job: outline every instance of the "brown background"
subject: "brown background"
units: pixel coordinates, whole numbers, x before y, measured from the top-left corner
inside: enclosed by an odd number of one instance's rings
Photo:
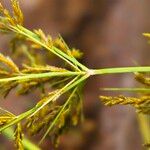
[[[150,53],[146,40],[141,33],[150,31],[150,21],[149,17],[150,11],[150,1],[146,0],[69,0],[20,0],[21,6],[25,15],[25,26],[31,29],[34,28],[42,28],[46,33],[56,36],[59,32],[70,45],[70,46],[80,48],[84,53],[84,58],[81,62],[91,68],[115,67],[118,66],[131,66],[135,65],[135,61],[139,65],[148,65]],[[142,150],[142,143],[138,127],[138,123],[136,119],[135,110],[130,107],[117,106],[112,108],[104,107],[100,102],[98,98],[99,94],[109,94],[114,95],[119,93],[103,93],[98,89],[101,87],[132,87],[135,83],[132,75],[108,75],[110,76],[95,77],[88,80],[84,93],[84,101],[85,123],[80,127],[74,130],[70,133],[66,135],[61,139],[61,143],[58,149],[67,150]],[[17,98],[15,95],[11,94],[6,101],[1,102],[5,107],[14,112],[17,113],[23,110],[29,102],[27,102],[26,97],[21,97]],[[5,53],[7,38],[1,36],[0,39],[1,50]],[[51,150],[48,139],[43,145],[43,150]],[[34,99],[35,95],[30,95],[28,99]],[[4,1],[7,6],[9,2],[9,0]],[[6,143],[5,139],[2,140]],[[127,92],[126,95],[130,95]],[[23,106],[18,108],[17,106]]]

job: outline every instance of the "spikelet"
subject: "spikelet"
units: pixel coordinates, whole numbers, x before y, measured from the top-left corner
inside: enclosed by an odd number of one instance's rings
[[[65,52],[65,53],[70,54],[70,51],[68,46],[65,42],[61,36],[60,36],[54,40],[53,41],[53,46],[58,48],[59,49],[60,49]]]
[[[126,97],[121,95],[116,97],[106,96],[100,96],[101,101],[107,106],[120,105],[131,105],[136,108],[138,112],[146,114],[150,114],[150,96],[143,96],[139,98],[130,97]]]
[[[27,73],[31,73],[46,72],[63,72],[68,71],[64,68],[62,68],[53,66],[45,65],[46,66],[39,65],[35,65],[32,67],[24,64],[23,67],[26,68],[22,70],[22,72]]]
[[[146,148],[150,148],[150,143],[146,143],[142,145],[145,147]]]
[[[8,76],[9,74],[9,73],[1,68],[0,69],[0,76]]]
[[[12,89],[16,87],[17,86],[17,82],[7,82],[5,83],[0,83],[0,90],[1,88],[0,92],[1,96],[3,96],[5,99],[6,97]]]
[[[145,77],[147,76],[141,73],[136,73],[135,75],[135,79],[139,82],[147,86],[150,86],[150,77]]]
[[[11,14],[8,10],[4,8],[2,4],[0,2],[0,30],[4,32],[10,32],[10,27],[13,26],[22,25],[23,23],[23,18],[24,18],[21,10],[19,6],[19,4],[18,0],[11,0],[12,8],[12,12],[13,12],[12,16]]]
[[[21,125],[19,122],[16,127],[14,135],[15,139],[15,147],[19,150],[24,150],[24,147],[22,142],[23,138],[23,135]]]
[[[13,16],[15,24],[23,25],[24,17],[19,5],[19,1],[17,0],[11,0],[13,11]]]
[[[150,33],[143,33],[144,36],[150,38]]]
[[[81,59],[83,55],[83,53],[78,49],[73,48],[71,51],[72,56],[78,59]]]
[[[59,111],[60,107],[53,104],[51,106],[49,105],[46,106],[33,116],[28,119],[27,120],[24,126],[28,131],[29,134],[32,135],[38,134],[42,129],[43,131],[46,127],[47,129],[47,127],[54,118],[58,111]]]
[[[81,101],[77,92],[77,90],[73,90],[72,92],[68,93],[70,95],[68,99],[62,105],[55,103],[57,102],[52,102],[47,105],[35,114],[27,119],[25,124],[24,127],[29,133],[31,135],[35,135],[41,132],[45,132],[45,133],[40,142],[41,143],[46,136],[49,135],[54,146],[57,147],[59,142],[59,139],[60,135],[68,130],[68,127],[77,125],[79,122],[81,114],[81,105],[80,101]],[[49,95],[42,99],[36,106],[37,108],[39,107],[49,99],[55,95],[56,95],[58,91],[56,89],[56,91],[49,93]]]
[[[40,29],[36,30],[34,30],[34,33],[38,36],[42,43],[43,43],[49,47],[52,47],[52,37],[49,35],[46,36],[44,32]],[[36,47],[35,43],[32,47]]]
[[[53,46],[58,48],[59,49],[60,49],[66,53],[66,54],[70,56],[78,59],[82,58],[83,54],[79,49],[75,49],[75,48],[70,49],[69,47],[61,36],[60,36],[54,40],[53,41]]]
[[[19,69],[15,63],[10,59],[12,58],[6,57],[2,54],[0,52],[0,62],[1,62],[7,66],[7,68],[8,66],[10,70],[14,73],[19,73]]]
[[[9,11],[3,7],[3,6],[0,2],[0,16],[1,14],[3,18],[4,17],[3,19],[7,20],[8,18],[8,20],[11,19],[11,16]],[[2,18],[1,17],[1,19],[2,19]]]
[[[14,116],[8,113],[7,113],[0,115],[0,126],[5,125],[6,124],[14,118]]]

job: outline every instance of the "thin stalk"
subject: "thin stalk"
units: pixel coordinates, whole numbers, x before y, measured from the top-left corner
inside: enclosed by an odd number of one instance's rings
[[[73,78],[72,75],[71,77],[65,78],[61,80],[56,81],[58,82],[51,83],[51,87],[58,85],[61,85],[59,84],[64,83],[70,79]]]
[[[150,92],[150,88],[100,88],[100,90],[107,91],[117,91],[130,92]]]
[[[25,149],[30,150],[41,150],[41,148],[40,148],[36,145],[26,138],[24,137],[22,142]],[[14,140],[14,132],[12,128],[8,128],[2,132],[4,136],[6,136],[8,139],[13,140]]]
[[[40,145],[42,142],[51,130],[53,128],[57,121],[60,117],[62,113],[69,103],[71,99],[75,93],[77,89],[76,87],[71,94],[68,99],[58,113],[53,121],[50,125],[46,132],[45,133],[39,143]]]
[[[18,25],[18,28],[13,26],[10,26],[10,30],[11,30],[16,33],[18,33],[25,36],[26,37],[27,37],[32,41],[40,45],[46,49],[50,51],[57,56],[61,58],[61,59],[65,61],[71,66],[77,70],[80,70],[76,67],[78,66],[76,66],[65,58],[56,52],[54,51],[56,50],[54,50],[43,43],[39,41],[41,40],[37,39],[36,34],[35,34],[29,30],[27,30],[27,29],[23,27]],[[17,29],[20,27],[22,30]]]
[[[29,116],[30,117],[32,117],[34,115],[45,106],[52,101],[54,102],[56,100],[63,94],[64,94],[65,91],[67,91],[68,87],[72,84],[77,80],[79,76],[76,77],[72,80],[70,82],[57,92],[55,93],[57,94],[55,94],[51,97],[45,102],[41,105],[39,107],[37,104],[37,108],[35,112],[31,114],[33,115]]]
[[[0,128],[0,132],[4,131],[4,130],[13,125],[16,124],[25,118],[28,117],[28,116],[36,111],[36,108],[35,107],[21,114],[15,118],[13,119],[9,122],[7,122],[9,123],[5,125],[1,127]]]
[[[7,124],[2,127],[0,127],[0,132],[15,124],[19,122],[25,118],[29,117],[30,116],[36,112],[37,112],[37,109],[39,110],[39,106],[38,108],[36,106],[26,112],[23,113],[19,115],[14,119],[12,120]],[[76,86],[77,85],[78,85],[82,82],[86,80],[89,76],[90,75],[85,75],[83,76],[69,85],[66,89],[63,90],[61,94],[64,94],[65,93]],[[40,109],[42,108],[41,106]],[[45,104],[44,105],[45,107]]]
[[[123,73],[127,73],[142,72],[150,72],[150,66],[144,66],[142,67],[126,67],[112,68],[97,69],[94,69],[90,71],[91,75],[95,75],[108,74],[112,74]]]
[[[78,85],[89,77],[89,75],[84,75],[84,77],[83,75],[80,79],[79,76],[76,77],[72,80],[65,86],[61,89],[48,100],[46,102],[39,106],[37,106],[36,111],[33,113],[32,113],[30,117],[31,117],[45,106],[52,101],[55,101],[56,100],[62,95],[68,91],[73,88],[77,85]]]
[[[73,57],[71,57],[71,60],[70,60],[70,56],[67,55],[57,48],[55,47],[52,48],[60,53],[58,54],[60,54],[65,57],[74,63],[75,64],[82,68],[83,70],[88,71],[88,68],[80,63]]]
[[[10,30],[11,30],[17,33],[19,32],[21,34],[27,37],[34,42],[37,43],[46,49],[50,51],[54,54],[62,59],[72,66],[74,68],[79,71],[79,68],[75,65],[73,64],[76,64],[86,71],[89,69],[80,63],[74,58],[74,59],[63,52],[57,48],[53,46],[51,47],[48,46],[43,43],[38,39],[34,36],[37,35],[27,29],[23,27],[18,25],[17,27],[11,26],[10,25]]]
[[[68,99],[65,103],[64,105],[58,114],[57,114],[55,119],[50,126],[40,141],[40,144],[52,128],[59,117],[61,113],[65,108],[74,94],[76,92],[77,88],[75,88]],[[69,87],[68,85],[68,89],[65,91],[64,92],[68,91],[73,88],[77,85],[78,85],[89,77],[89,75],[86,75],[82,77],[78,80],[76,80],[72,85],[71,83]]]
[[[43,78],[56,77],[60,76],[61,77],[66,76],[70,76],[83,75],[87,73],[83,72],[75,72],[68,71],[64,72],[52,72],[44,73],[30,74],[19,74],[18,76],[6,78],[0,79],[0,83],[3,82],[13,81],[17,80],[21,80],[36,79]]]
[[[27,47],[23,45],[22,47],[22,51],[30,61],[30,62],[32,66],[36,64],[36,60],[35,59],[29,51]]]

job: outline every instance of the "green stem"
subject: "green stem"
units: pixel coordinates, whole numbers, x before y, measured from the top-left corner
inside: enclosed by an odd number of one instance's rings
[[[9,122],[7,122],[9,123],[1,127],[0,128],[0,132],[4,131],[4,130],[13,125],[16,124],[25,118],[28,117],[28,116],[36,111],[36,108],[35,107],[21,114]]]
[[[24,136],[23,141],[23,145],[25,149],[30,150],[41,150],[41,148],[40,148],[26,138]],[[8,139],[13,140],[14,140],[14,132],[12,128],[8,128],[2,132],[4,136],[5,135]]]
[[[55,50],[64,57],[68,59],[69,60],[83,69],[83,70],[88,71],[88,68],[80,63],[73,57],[71,57],[64,53],[62,51],[55,47],[52,48]]]
[[[15,77],[6,78],[0,79],[0,82],[5,82],[19,80],[33,79],[40,78],[46,78],[59,76],[63,77],[61,76],[68,76],[83,75],[88,74],[89,76],[92,75],[96,75],[109,74],[126,73],[143,72],[150,72],[150,67],[122,67],[120,68],[113,68],[97,69],[91,69],[90,71],[90,68],[87,72],[83,71],[79,71],[73,72],[74,71],[58,72],[50,72],[46,73],[30,74],[21,74]]]
[[[141,67],[126,67],[112,68],[97,69],[94,69],[90,71],[91,73],[91,75],[95,75],[106,74],[112,74],[123,73],[127,73],[142,72],[150,72],[150,66],[145,66]]]
[[[57,48],[53,46],[51,47],[48,46],[44,43],[39,40],[41,39],[38,39],[36,34],[27,29],[23,27],[18,25],[17,27],[11,26],[10,25],[10,30],[11,30],[16,33],[19,33],[25,36],[26,37],[27,37],[34,42],[40,45],[46,49],[50,51],[57,56],[65,61],[69,64],[74,68],[79,71],[79,68],[74,64],[76,64],[82,68],[83,69],[87,71],[89,69],[83,65],[76,60],[76,59],[69,56]]]
[[[77,89],[76,87],[71,94],[68,99],[62,107],[58,113],[53,121],[50,125],[45,133],[39,143],[40,144],[41,144],[51,130],[53,128],[57,121],[60,117],[62,113],[67,106],[71,99],[75,93]]]
[[[87,73],[85,72],[75,72],[68,71],[64,72],[52,72],[44,73],[30,74],[21,74],[15,77],[12,77],[0,79],[0,83],[3,82],[13,81],[17,80],[21,80],[36,79],[43,78],[56,77],[60,76],[61,77],[66,76],[70,76],[83,75]]]
[[[12,120],[7,124],[1,127],[0,128],[0,132],[15,124],[19,122],[25,118],[26,118],[32,115],[32,114],[36,114],[34,113],[38,111],[36,110],[39,110],[44,106],[46,105],[53,99],[50,99],[47,103],[47,100],[45,104],[44,102],[44,105],[43,104],[41,108],[41,105],[40,107],[36,107],[36,106],[26,112],[23,113],[18,116],[14,119]],[[53,98],[56,98],[54,99],[59,98],[60,95],[60,94],[64,94],[66,92],[73,88],[77,85],[78,85],[82,82],[86,80],[89,76],[90,75],[85,75],[82,77],[77,80],[76,81],[76,77],[73,83],[71,82],[70,81],[68,85],[64,90],[64,87],[62,91],[61,89],[61,93],[60,92],[60,90],[58,91],[59,93],[55,94],[56,97]],[[57,94],[58,94],[59,94],[58,96]]]
[[[123,91],[128,92],[150,92],[150,88],[100,88],[100,90],[107,91],[122,91],[125,92]]]
[[[31,114],[33,115],[29,116],[31,117],[35,114],[45,106],[52,101],[54,102],[56,100],[63,94],[67,91],[68,91],[68,87],[73,84],[77,79],[78,81],[78,76],[73,79],[61,89],[55,94],[51,97],[45,102],[41,105],[40,106],[36,105],[37,108],[35,112]]]
[[[53,101],[57,100],[60,96],[76,86],[77,85],[78,85],[89,77],[89,75],[85,75],[79,78],[79,76],[76,77],[72,80],[66,85],[55,94],[48,100],[46,102],[39,106],[35,107],[36,109],[37,110],[33,113],[32,114],[30,117],[32,116],[40,110],[45,106],[52,101]]]

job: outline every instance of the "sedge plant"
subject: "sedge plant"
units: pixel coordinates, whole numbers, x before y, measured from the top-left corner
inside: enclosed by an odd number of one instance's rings
[[[49,137],[54,145],[57,146],[60,135],[66,132],[70,127],[78,125],[83,120],[82,103],[83,103],[82,90],[84,88],[85,82],[90,76],[124,73],[131,73],[135,74],[135,79],[146,86],[142,88],[110,89],[103,89],[106,90],[111,90],[116,91],[123,90],[143,93],[140,98],[120,96],[114,97],[104,96],[100,96],[101,101],[108,106],[117,105],[115,104],[132,105],[141,114],[149,115],[150,111],[150,79],[148,75],[150,71],[150,66],[123,67],[121,68],[112,68],[90,69],[78,61],[82,56],[84,54],[79,50],[68,46],[61,36],[54,39],[49,35],[46,35],[41,29],[35,30],[29,30],[23,26],[24,17],[19,5],[18,0],[11,0],[12,8],[11,12],[3,7],[3,6],[0,2],[0,32],[11,36],[10,45],[13,54],[24,56],[22,65],[17,65],[11,58],[0,53],[0,94],[4,97],[6,97],[12,89],[16,89],[16,92],[21,95],[29,93],[36,89],[40,90],[42,95],[38,102],[27,111],[20,114],[16,115],[3,108],[0,108],[0,131],[9,138],[14,139],[15,143],[16,149],[21,150],[25,149],[35,150],[41,149],[23,136],[24,132],[28,132],[31,135],[35,135],[41,132],[44,133],[39,143],[42,143],[45,138]],[[45,60],[56,56],[61,62],[59,66],[49,65]],[[146,33],[145,36],[150,37],[150,33]],[[148,142],[145,146],[149,146]],[[13,130],[12,126],[16,128]]]

